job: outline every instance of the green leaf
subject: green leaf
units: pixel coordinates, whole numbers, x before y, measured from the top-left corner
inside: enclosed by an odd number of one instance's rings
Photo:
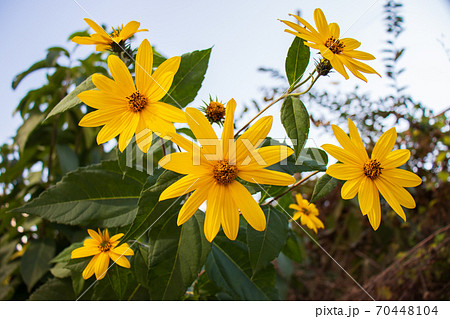
[[[51,111],[47,116],[44,121],[46,121],[50,118],[56,115],[64,112],[70,109],[78,106],[82,104],[82,101],[76,96],[80,93],[87,90],[91,90],[96,88],[92,81],[92,75],[91,75],[60,101]]]
[[[310,58],[310,48],[304,44],[304,40],[298,37],[295,37],[288,51],[285,63],[285,68],[288,81],[291,86],[295,84],[300,80],[304,73],[309,62]]]
[[[148,281],[147,285],[152,300],[176,300],[183,296],[188,288],[198,276],[211,248],[211,244],[206,239],[203,233],[204,213],[198,210],[190,219],[181,226],[177,226],[177,214],[173,215],[169,218],[165,218],[163,222],[159,221],[149,232],[149,262]]]
[[[248,223],[247,228],[247,240],[249,251],[250,261],[252,266],[253,272],[256,272],[267,266],[270,262],[278,256],[280,251],[285,244],[288,233],[288,219],[279,212],[275,208],[266,206],[263,210],[266,216],[266,227],[264,231],[255,231]]]
[[[126,241],[132,238],[139,238],[142,234],[146,233],[151,226],[158,220],[162,214],[172,214],[181,207],[173,203],[179,201],[179,199],[172,199],[159,202],[159,196],[166,188],[176,181],[176,179],[181,175],[160,168],[154,171],[154,175],[150,176],[143,188],[138,204],[138,210],[136,216],[127,232],[123,238],[122,242]]]
[[[119,300],[123,300],[124,297],[127,289],[128,282],[128,278],[130,274],[130,269],[128,269],[121,267],[116,264],[111,267],[108,271],[106,275],[106,280],[108,280],[114,292]]]
[[[57,144],[56,149],[59,160],[61,170],[63,174],[76,170],[79,166],[79,160],[77,155],[73,149],[67,145],[63,144]]]
[[[31,295],[29,300],[36,301],[43,301],[60,300],[71,301],[76,300],[75,294],[72,289],[72,285],[70,279],[63,279],[53,278],[45,283],[45,284],[41,286]]]
[[[290,259],[298,263],[301,263],[304,258],[305,254],[304,250],[301,248],[296,235],[295,234],[292,230],[289,230],[289,235],[286,241],[286,243],[282,250],[282,253]]]
[[[99,164],[81,168],[64,176],[62,180],[53,187],[44,192],[36,199],[12,211],[33,214],[57,223],[75,225],[80,225],[92,227],[111,227],[128,225],[133,221],[138,209],[137,205],[141,191],[147,177],[145,173],[131,170],[124,176],[116,161],[109,161]]]
[[[45,115],[41,113],[31,113],[29,117],[29,118],[26,119],[22,125],[18,130],[15,139],[15,141],[19,147],[19,151],[21,154],[24,152],[25,146],[27,142],[30,135],[42,121]]]
[[[311,198],[311,202],[314,202],[320,199],[325,196],[333,190],[337,185],[337,180],[327,174],[325,174],[318,180],[314,188],[312,197]]]
[[[214,241],[210,253],[206,262],[206,271],[209,277],[216,285],[224,290],[235,300],[268,300],[275,299],[265,289],[252,280],[251,269],[250,261],[248,257],[248,250],[245,244],[237,240],[231,241],[221,236],[217,236]]]
[[[31,242],[28,248],[25,252],[21,260],[20,270],[21,270],[22,277],[29,291],[32,289],[32,288],[42,277],[49,269],[49,263],[54,255],[55,251],[55,242],[50,239],[39,239]]]
[[[303,103],[299,99],[288,96],[284,101],[280,113],[281,121],[285,129],[288,136],[291,140],[294,147],[294,153],[296,158],[298,157],[307,140],[310,126],[309,115]]]
[[[71,259],[71,252],[75,249],[79,248],[83,246],[83,243],[75,243],[67,247],[56,256],[49,262],[54,263],[60,263],[69,262]]]
[[[312,170],[326,171],[326,166],[328,162],[328,156],[326,152],[320,149],[316,148],[303,148],[300,153],[297,159],[291,157],[288,159],[288,163],[291,159],[295,160],[294,172],[293,173],[297,172],[314,171]]]
[[[202,84],[207,69],[212,48],[207,49],[184,54],[181,57],[181,63],[177,73],[176,74],[168,94],[162,99],[162,101],[181,108],[184,107],[194,100]]]

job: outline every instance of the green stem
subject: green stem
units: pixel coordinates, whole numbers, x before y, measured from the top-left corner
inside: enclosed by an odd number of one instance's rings
[[[304,94],[310,91],[310,90],[313,86],[320,76],[320,75],[318,76],[312,80],[310,85],[309,86],[305,91],[298,93],[291,93],[288,95],[293,96],[299,96]]]
[[[140,287],[142,285],[139,283],[132,293],[128,299],[128,301],[131,301],[134,296]]]
[[[288,91],[289,93],[293,91],[298,88],[304,84],[315,74],[316,70],[315,68],[311,74],[310,72],[310,74],[305,80],[298,84],[295,84],[295,83],[290,87]]]

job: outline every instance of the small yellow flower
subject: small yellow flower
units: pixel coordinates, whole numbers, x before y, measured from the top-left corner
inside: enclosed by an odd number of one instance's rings
[[[420,177],[411,172],[397,168],[407,162],[410,157],[410,151],[403,149],[391,151],[394,146],[397,136],[396,128],[391,128],[379,138],[369,158],[355,124],[349,118],[348,122],[350,137],[339,127],[332,125],[335,136],[343,148],[328,144],[322,145],[322,148],[342,163],[332,164],[325,173],[340,180],[347,180],[341,190],[342,199],[353,199],[357,193],[362,214],[367,216],[374,230],[379,227],[381,219],[379,192],[398,215],[406,222],[406,216],[401,206],[411,209],[415,207],[414,199],[404,187],[414,187],[420,185],[422,181]]]
[[[247,189],[236,179],[238,177],[246,181],[254,183],[285,186],[294,183],[295,179],[289,174],[264,169],[286,158],[292,154],[293,150],[285,146],[269,146],[256,149],[266,137],[272,125],[272,117],[268,116],[260,119],[236,140],[234,138],[234,129],[233,125],[236,102],[232,99],[226,104],[226,116],[220,141],[208,120],[199,110],[192,108],[186,108],[188,124],[201,146],[192,143],[176,133],[170,134],[172,141],[188,152],[173,153],[163,158],[159,163],[164,168],[178,173],[187,175],[164,190],[160,196],[159,201],[180,196],[194,191],[186,201],[178,214],[178,225],[183,224],[195,213],[200,205],[206,200],[207,204],[204,228],[205,237],[211,242],[219,231],[221,224],[227,237],[232,240],[236,239],[239,228],[239,211],[254,229],[261,231],[266,228],[266,220],[263,211]]]
[[[71,255],[71,259],[93,256],[93,257],[83,272],[82,275],[85,280],[91,277],[95,272],[96,279],[99,280],[105,277],[108,268],[110,259],[118,265],[126,268],[130,268],[130,264],[128,260],[125,256],[130,256],[134,255],[133,250],[125,243],[117,247],[119,240],[124,234],[122,233],[110,237],[107,228],[102,232],[98,229],[98,233],[88,228],[88,232],[91,238],[85,240],[83,246],[72,251]]]
[[[74,37],[72,41],[78,44],[92,45],[95,44],[96,46],[96,51],[104,51],[112,48],[113,45],[123,45],[123,42],[134,35],[135,33],[149,30],[143,29],[139,30],[140,23],[136,21],[131,21],[123,27],[123,25],[115,30],[113,27],[113,31],[110,35],[104,31],[102,27],[101,27],[93,21],[87,18],[85,18],[86,23],[96,32],[88,37],[78,36]]]
[[[120,134],[119,141],[119,148],[122,153],[136,132],[136,141],[138,146],[143,152],[147,152],[152,143],[152,131],[161,136],[168,132],[175,132],[173,122],[186,122],[185,112],[178,108],[160,101],[171,87],[173,79],[180,65],[181,57],[172,57],[164,62],[152,73],[153,57],[152,48],[148,40],[144,40],[137,51],[135,72],[136,86],[126,65],[116,56],[110,55],[107,60],[109,69],[114,80],[99,74],[94,74],[92,78],[94,84],[100,90],[88,90],[77,95],[79,99],[96,110],[84,116],[79,123],[80,126],[93,127],[104,125],[97,136],[97,143],[101,144],[106,142]]]
[[[296,200],[297,204],[289,204],[289,208],[296,210],[296,211],[292,219],[295,220],[301,219],[301,225],[305,225],[316,233],[317,233],[317,228],[324,228],[324,224],[322,222],[317,216],[320,214],[314,203],[310,203],[305,199],[303,199],[302,195],[298,193],[296,196]]]
[[[340,31],[338,24],[334,23],[328,23],[321,9],[317,8],[314,12],[314,18],[317,30],[312,27],[308,22],[296,15],[290,14],[306,27],[306,29],[295,23],[284,20],[280,20],[284,23],[296,31],[287,29],[284,31],[306,40],[305,44],[310,47],[315,49],[320,50],[322,56],[330,61],[333,68],[347,79],[349,78],[344,66],[348,68],[355,76],[366,82],[366,78],[360,72],[369,73],[374,73],[380,75],[371,67],[357,60],[372,60],[376,58],[372,55],[365,52],[355,50],[362,44],[356,40],[351,38],[339,39]]]

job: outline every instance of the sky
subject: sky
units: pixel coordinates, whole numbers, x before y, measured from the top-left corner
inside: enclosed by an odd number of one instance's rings
[[[74,31],[88,29],[83,19],[87,17],[99,23],[115,26],[134,20],[141,22],[141,28],[148,28],[149,32],[138,33],[133,44],[134,48],[146,37],[160,52],[169,57],[201,49],[213,47],[206,78],[197,98],[190,106],[199,107],[210,94],[224,101],[234,98],[240,107],[262,97],[261,87],[272,84],[270,77],[257,71],[260,66],[271,67],[283,71],[285,58],[293,36],[283,31],[286,27],[276,19],[289,19],[288,14],[300,10],[303,17],[312,23],[314,9],[320,6],[329,22],[338,22],[343,37],[355,38],[362,43],[361,50],[372,53],[377,59],[368,63],[384,76],[383,48],[386,38],[383,8],[384,0],[275,1],[271,0],[249,1],[238,0],[218,1],[212,0],[190,1],[119,1],[57,0],[23,1],[1,0],[0,5],[0,27],[4,30],[2,38],[0,85],[2,115],[0,121],[0,143],[9,142],[22,122],[19,115],[12,115],[14,109],[27,91],[42,85],[46,73],[37,72],[24,80],[15,91],[11,89],[11,82],[14,76],[45,56],[47,47],[62,46],[73,49],[75,45],[66,39]],[[408,47],[401,63],[408,68],[399,81],[408,86],[407,92],[417,100],[439,112],[450,106],[450,63],[449,59],[450,43],[450,0],[430,0],[425,3],[420,0],[405,1],[402,14],[405,18],[405,31],[399,39],[398,46]],[[346,80],[336,72],[328,78],[323,78],[315,84],[319,89],[344,92],[353,89],[357,85],[374,96],[381,95],[387,92],[388,79],[369,74],[367,84],[354,77]],[[271,137],[285,136],[279,117],[280,104],[276,104],[267,114],[275,115]],[[320,137],[313,131],[308,146],[317,146],[333,137]],[[85,46],[76,51],[84,57],[94,50],[94,46]]]

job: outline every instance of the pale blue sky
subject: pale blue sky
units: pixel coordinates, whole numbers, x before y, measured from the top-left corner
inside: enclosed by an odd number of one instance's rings
[[[67,36],[74,31],[87,28],[83,18],[89,17],[98,22],[114,26],[133,20],[141,21],[141,27],[151,30],[137,35],[133,46],[137,46],[145,37],[164,54],[170,56],[214,46],[206,78],[198,97],[191,106],[197,107],[212,94],[224,101],[235,98],[239,106],[261,96],[259,87],[270,83],[269,78],[256,71],[261,65],[284,70],[284,60],[293,36],[284,32],[284,25],[276,19],[289,19],[288,14],[300,9],[304,18],[312,22],[314,8],[321,7],[329,22],[337,22],[345,36],[355,38],[362,42],[361,50],[369,52],[379,58],[369,64],[383,74],[382,50],[386,37],[383,20],[383,0],[275,1],[271,0],[255,1],[206,1],[107,1],[67,0],[61,1],[39,0],[8,1],[2,0],[0,4],[0,25],[3,32],[0,56],[2,63],[0,75],[1,79],[2,113],[0,129],[0,144],[13,136],[21,121],[19,116],[12,117],[13,110],[25,92],[41,85],[44,73],[37,73],[24,80],[15,92],[10,85],[13,76],[29,67],[33,63],[44,57],[46,48],[53,46],[62,46],[73,48],[74,44],[66,42]],[[403,11],[406,21],[406,30],[399,41],[399,46],[408,46],[402,63],[408,68],[400,80],[410,86],[408,90],[414,97],[437,110],[443,110],[450,105],[450,66],[448,54],[439,42],[444,42],[448,51],[450,47],[450,5],[448,0],[408,0]],[[374,95],[385,92],[387,80],[368,75],[368,85],[354,77],[346,81],[335,72],[330,78],[319,81],[316,85],[330,90],[349,90],[357,84]],[[279,135],[284,136],[278,114],[280,105],[276,105],[269,113],[275,115],[273,136]],[[86,46],[79,50],[79,54],[87,54],[95,48]],[[318,146],[324,140],[316,136]]]

